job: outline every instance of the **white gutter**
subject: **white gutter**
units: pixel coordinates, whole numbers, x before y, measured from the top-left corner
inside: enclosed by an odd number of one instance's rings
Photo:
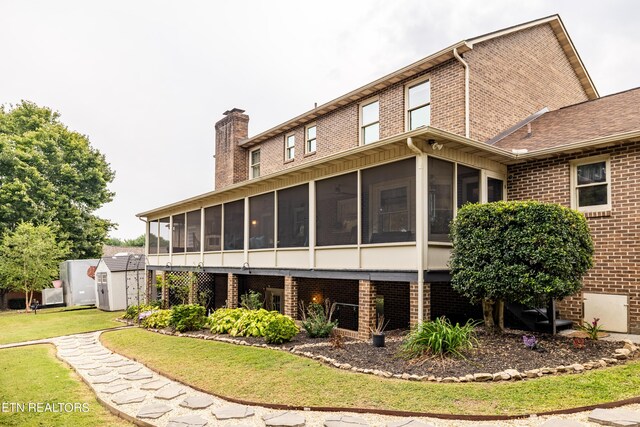
[[[424,205],[424,184],[423,161],[424,153],[417,147],[413,143],[412,137],[407,137],[407,145],[410,150],[416,154],[416,244],[417,256],[418,284],[418,324],[424,320],[424,261],[426,253],[424,234],[424,213],[427,209]]]
[[[454,46],[453,51],[454,57],[462,64],[465,70],[465,134],[466,138],[469,138],[470,132],[470,124],[469,103],[470,103],[469,96],[469,67],[467,62],[465,62],[458,52],[458,48]]]

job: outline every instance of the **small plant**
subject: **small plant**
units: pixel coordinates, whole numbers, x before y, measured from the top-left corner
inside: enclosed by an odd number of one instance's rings
[[[263,302],[262,295],[258,292],[251,290],[247,293],[246,293],[240,297],[240,304],[242,308],[249,310],[258,310],[263,308]]]
[[[310,303],[306,310],[303,302],[301,300],[300,304],[301,322],[303,327],[306,331],[310,338],[324,338],[329,337],[334,328],[338,325],[338,321],[332,321],[332,317],[335,309],[335,303],[331,304],[328,298],[323,305],[316,303]]]
[[[532,335],[532,336],[523,335],[523,342],[525,346],[526,347],[530,350],[536,350],[538,345],[538,342],[536,337]]]
[[[370,328],[372,334],[376,335],[380,335],[384,334],[384,332],[390,321],[390,320],[385,321],[384,315],[378,315],[376,319],[376,321],[374,327]]]
[[[594,340],[599,340],[598,334],[602,331],[602,325],[599,325],[599,318],[594,318],[591,323],[584,321],[582,326],[579,327],[579,329],[586,333],[589,339]]]
[[[340,334],[335,330],[334,329],[331,333],[330,345],[335,349],[343,349],[345,344],[344,341],[344,336]]]
[[[199,305],[191,304],[187,304],[185,305],[177,305],[172,308],[169,322],[169,326],[172,326],[176,331],[181,332],[199,330],[203,328],[206,321],[205,312],[205,308]]]
[[[443,357],[449,355],[463,357],[463,351],[472,349],[474,345],[478,342],[475,336],[476,321],[470,320],[462,326],[458,323],[454,325],[444,316],[433,321],[420,323],[410,331],[403,341],[401,345],[400,355],[409,359],[421,357],[425,355],[438,356]]]
[[[141,313],[140,316],[145,316],[140,319],[142,327],[146,328],[159,329],[163,329],[169,326],[169,322],[172,314],[172,310],[153,310],[155,311]]]
[[[579,349],[583,349],[585,346],[585,338],[579,337],[574,337],[573,340],[573,344],[574,348]]]
[[[298,334],[299,330],[292,318],[278,313],[267,325],[264,331],[264,335],[266,343],[273,344],[281,344],[289,341]]]

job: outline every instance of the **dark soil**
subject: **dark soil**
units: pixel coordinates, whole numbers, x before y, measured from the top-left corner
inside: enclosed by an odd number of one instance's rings
[[[308,344],[329,343],[328,337],[323,339],[311,338],[307,336],[306,332],[302,331],[295,336],[291,341],[280,345],[268,344],[272,346],[288,349],[293,347]],[[265,339],[261,337],[245,337],[239,336],[235,337],[228,335],[218,335],[217,336],[245,342],[249,344],[265,344]],[[207,336],[216,336],[216,334],[211,333],[207,328],[206,330],[185,332],[189,334],[201,334]],[[166,332],[172,332],[172,328],[166,328]]]
[[[480,327],[477,334],[478,344],[473,350],[466,353],[464,358],[434,358],[424,357],[419,360],[405,360],[398,355],[401,342],[400,333],[396,332],[387,335],[386,346],[382,348],[373,347],[371,343],[361,342],[347,344],[341,349],[328,346],[305,348],[304,351],[331,357],[339,362],[366,369],[376,369],[399,374],[404,373],[420,375],[433,375],[437,377],[462,376],[475,373],[494,373],[509,369],[516,369],[521,372],[544,367],[554,367],[597,360],[603,357],[611,357],[616,348],[621,348],[622,344],[618,342],[585,340],[584,348],[579,349],[574,347],[573,338],[534,333],[543,351],[529,350],[523,343],[522,336],[531,332],[507,331],[502,334],[489,333]]]

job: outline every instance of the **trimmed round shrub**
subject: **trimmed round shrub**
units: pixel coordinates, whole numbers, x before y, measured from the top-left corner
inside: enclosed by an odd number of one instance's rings
[[[172,326],[176,331],[180,332],[200,330],[205,326],[206,320],[205,314],[206,312],[204,307],[196,304],[186,304],[184,305],[177,305],[172,307],[169,322],[169,326]]]
[[[453,247],[450,263],[453,288],[474,302],[485,300],[514,302],[532,306],[547,302],[550,298],[558,300],[576,293],[580,290],[582,277],[592,265],[594,248],[585,217],[581,213],[559,205],[532,201],[520,202],[513,201],[484,204],[468,204],[462,207],[452,223],[451,232]]]
[[[278,314],[269,322],[264,331],[264,335],[266,343],[275,344],[281,344],[289,341],[298,334],[299,330],[293,319],[288,316]]]

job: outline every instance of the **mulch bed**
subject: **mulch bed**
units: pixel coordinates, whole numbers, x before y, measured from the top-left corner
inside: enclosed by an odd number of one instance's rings
[[[398,356],[401,342],[401,333],[393,332],[387,335],[386,346],[382,348],[376,348],[367,342],[347,343],[341,350],[330,345],[319,347],[304,348],[305,351],[335,359],[340,363],[345,363],[365,369],[375,369],[397,373],[403,373],[421,375],[433,375],[437,377],[462,376],[478,372],[494,373],[509,369],[514,369],[523,372],[527,370],[586,362],[611,357],[615,349],[623,346],[618,342],[585,340],[585,347],[580,349],[574,347],[573,338],[534,333],[544,352],[530,350],[523,345],[522,335],[533,335],[529,332],[511,330],[501,334],[490,333],[479,327],[477,336],[479,343],[475,349],[465,354],[465,358],[424,358],[418,361],[406,360]]]

